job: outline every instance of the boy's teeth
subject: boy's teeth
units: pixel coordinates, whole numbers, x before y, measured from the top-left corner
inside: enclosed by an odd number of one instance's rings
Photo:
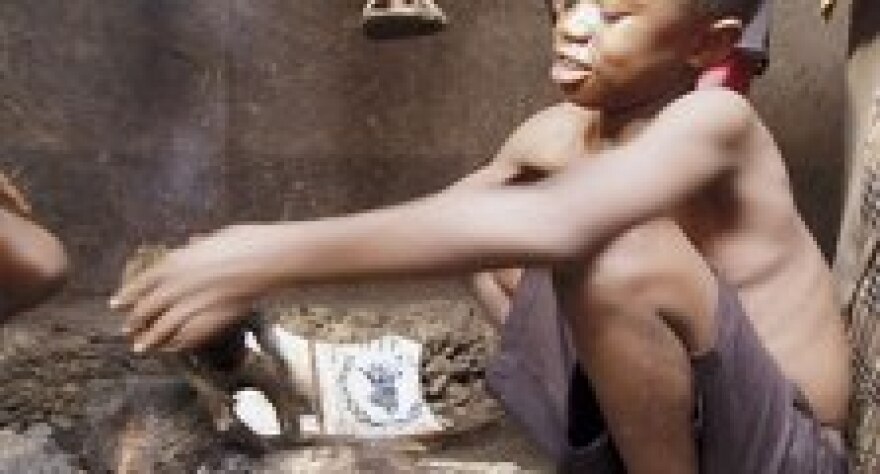
[[[574,67],[566,61],[555,61],[551,69],[551,76],[555,83],[570,83],[582,80],[589,75],[589,71],[580,68]]]

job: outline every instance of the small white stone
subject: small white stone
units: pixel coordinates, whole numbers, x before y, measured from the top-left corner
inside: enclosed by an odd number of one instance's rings
[[[250,429],[255,433],[262,436],[276,436],[281,434],[280,423],[275,408],[264,395],[263,393],[253,389],[244,389],[237,392],[234,396],[235,403],[233,409],[237,417]]]

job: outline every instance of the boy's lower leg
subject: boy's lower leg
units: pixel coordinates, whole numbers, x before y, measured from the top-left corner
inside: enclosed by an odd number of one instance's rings
[[[580,362],[592,385],[612,439],[630,474],[697,473],[698,460],[694,429],[696,400],[692,377],[690,355],[707,349],[712,344],[711,303],[715,293],[707,289],[706,277],[714,283],[710,271],[684,240],[676,240],[675,230],[661,229],[634,232],[621,238],[592,264],[573,303],[580,311],[571,312],[574,338]],[[670,239],[680,247],[669,245]]]
[[[695,400],[687,352],[671,330],[658,318],[650,314],[625,314],[627,310],[607,308],[600,321],[591,321],[586,329],[591,333],[585,349],[579,351],[582,366],[591,382],[611,436],[629,473],[697,473],[697,458],[693,428]]]

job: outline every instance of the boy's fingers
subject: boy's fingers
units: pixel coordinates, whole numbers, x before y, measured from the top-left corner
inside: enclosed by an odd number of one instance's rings
[[[209,303],[207,298],[198,298],[185,301],[178,305],[171,308],[156,319],[152,325],[140,334],[137,335],[133,344],[135,352],[140,352],[154,348],[164,343],[173,338],[188,319],[201,311],[205,310]]]
[[[130,311],[123,329],[124,333],[131,334],[140,332],[150,325],[152,321],[158,317],[167,309],[171,307],[180,296],[170,292],[166,288],[155,288],[149,293],[145,294],[133,304]]]
[[[132,305],[144,294],[152,289],[159,282],[159,264],[132,278],[129,282],[125,283],[109,301],[109,306],[113,309],[123,309]]]
[[[225,304],[210,308],[184,321],[169,345],[178,350],[196,348],[206,343],[231,324],[237,321],[247,313],[247,308],[237,304]]]

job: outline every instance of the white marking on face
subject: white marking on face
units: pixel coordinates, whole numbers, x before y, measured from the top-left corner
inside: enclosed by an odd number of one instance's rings
[[[603,20],[601,9],[596,3],[589,2],[587,3],[578,5],[572,10],[567,19],[570,23],[569,27],[574,29],[578,32],[592,33],[602,26]]]

